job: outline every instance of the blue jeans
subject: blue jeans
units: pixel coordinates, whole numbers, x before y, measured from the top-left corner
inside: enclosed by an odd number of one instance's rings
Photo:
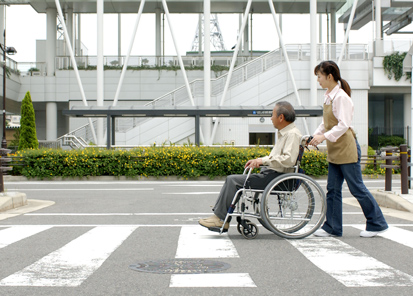
[[[380,231],[388,228],[387,224],[381,210],[376,201],[364,184],[362,178],[360,162],[361,150],[357,141],[356,141],[358,156],[358,161],[355,163],[337,165],[329,162],[328,172],[327,191],[327,207],[326,220],[322,228],[322,229],[331,234],[338,236],[342,236],[342,186],[345,179],[351,193],[358,201],[363,211],[366,220],[366,231]]]

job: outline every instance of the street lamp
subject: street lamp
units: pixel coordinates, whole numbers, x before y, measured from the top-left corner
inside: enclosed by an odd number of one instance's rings
[[[13,55],[17,53],[16,49],[13,47],[6,47],[6,32],[4,29],[4,44],[0,44],[0,47],[3,52],[3,131],[1,147],[3,148],[7,148],[6,133],[6,53],[10,55]]]

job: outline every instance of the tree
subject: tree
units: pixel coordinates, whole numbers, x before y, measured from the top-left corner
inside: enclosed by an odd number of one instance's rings
[[[20,133],[19,146],[19,150],[31,148],[36,149],[38,148],[38,142],[36,134],[35,114],[30,94],[30,92],[27,92],[22,102],[21,108]]]

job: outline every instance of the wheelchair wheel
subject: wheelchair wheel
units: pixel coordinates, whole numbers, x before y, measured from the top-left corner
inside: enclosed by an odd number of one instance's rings
[[[261,216],[263,220],[273,233],[285,238],[303,238],[311,234],[316,231],[324,220],[326,208],[325,194],[319,185],[312,179],[304,174],[294,173],[281,175],[268,184],[263,193],[261,204]]]
[[[240,232],[238,233],[242,235],[243,233],[243,227],[241,223],[241,217],[237,217],[237,231]],[[243,220],[248,223],[250,222],[250,220],[246,219]]]
[[[257,236],[259,231],[257,226],[253,223],[251,222],[247,222],[247,227],[245,227],[241,225],[240,226],[242,236],[247,239],[253,239]]]

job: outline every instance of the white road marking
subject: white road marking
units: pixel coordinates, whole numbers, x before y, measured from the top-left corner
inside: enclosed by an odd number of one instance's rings
[[[218,191],[216,192],[164,192],[161,194],[166,195],[203,195],[212,194],[217,195],[221,192]]]
[[[5,229],[0,231],[0,249],[5,247],[11,244],[41,232],[46,230],[52,228],[52,226],[35,226],[30,225],[26,226],[16,226]]]
[[[0,281],[0,286],[48,286],[71,287],[78,286],[100,267],[113,251],[120,246],[123,242],[137,227],[96,227],[59,249],[42,258],[33,264],[5,278]]]
[[[407,274],[393,268],[377,260],[337,239],[331,238],[309,238],[301,240],[286,240],[295,247],[308,259],[315,265],[322,270],[333,277],[347,287],[397,286],[413,286],[413,277]]]
[[[400,244],[402,244],[408,247],[413,248],[413,232],[400,228],[392,226],[390,226],[388,230],[377,235],[396,242]],[[366,229],[365,228],[365,226],[357,225],[352,227],[362,230]]]
[[[175,274],[171,275],[170,287],[257,287],[251,278],[248,273],[219,273],[217,274]]]
[[[175,258],[238,258],[239,256],[235,247],[227,234],[221,234],[210,231],[206,228],[199,226],[185,226],[181,228],[176,255]]]
[[[116,188],[118,189],[112,188],[67,188],[63,189],[59,188],[54,189],[50,188],[35,189],[27,188],[29,189],[23,188],[17,188],[19,189],[14,188],[16,189],[8,189],[8,191],[61,191],[111,191],[152,191],[155,189],[153,188]]]
[[[108,228],[115,227],[120,227],[118,228],[127,227],[136,227],[134,228],[143,227],[189,227],[187,226],[196,227],[203,227],[198,224],[52,224],[46,225],[40,224],[35,226],[58,227],[110,227]],[[413,227],[413,224],[391,224],[391,226],[396,227]],[[20,227],[26,227],[31,225],[23,225],[0,225],[0,229],[3,228],[19,226]],[[343,224],[343,227],[353,227],[356,225],[365,226],[365,224]]]
[[[27,216],[211,216],[212,212],[209,212],[205,213],[27,213],[23,215]],[[359,212],[343,212],[343,215],[364,215],[361,211]]]

